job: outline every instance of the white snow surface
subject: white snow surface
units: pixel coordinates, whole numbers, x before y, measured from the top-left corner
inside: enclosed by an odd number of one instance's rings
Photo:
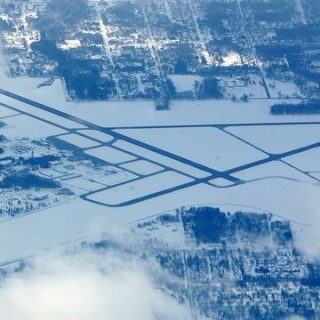
[[[191,75],[171,75],[170,74],[169,79],[171,79],[177,91],[177,92],[194,91],[195,87],[196,81],[201,82],[203,78],[201,76]]]
[[[74,145],[80,148],[88,148],[95,147],[99,145],[99,143],[84,137],[77,134],[72,134],[74,133],[70,134],[59,136],[59,140],[61,140],[73,145]]]
[[[128,136],[185,158],[213,169],[224,171],[224,170],[259,160],[265,158],[265,154],[216,128],[210,127],[193,127],[189,128],[176,128],[154,129],[143,129],[119,130],[119,132]]]
[[[145,175],[147,175],[158,172],[163,170],[163,167],[160,166],[148,161],[142,160],[138,160],[140,161],[135,161],[127,163],[123,165],[120,166],[123,168],[132,171],[138,174]]]
[[[286,159],[287,162],[294,166],[295,166],[304,171],[310,172],[313,171],[319,171],[320,173],[320,148],[316,148],[305,152],[303,153],[294,155],[287,158]]]
[[[309,252],[319,252],[319,231],[320,226],[319,211],[320,188],[318,184],[309,183],[281,178],[267,178],[230,188],[215,188],[206,184],[201,184],[129,206],[114,208],[99,206],[81,199],[40,212],[12,219],[0,221],[0,262],[3,263],[40,253],[60,245],[68,245],[72,247],[84,239],[109,231],[122,225],[143,219],[162,212],[183,206],[210,204],[221,207],[231,205],[237,207],[248,206],[257,208],[262,211],[270,211],[301,224],[294,224],[299,246]],[[79,103],[66,101],[62,83],[58,80],[50,87],[36,88],[45,79],[8,78],[0,71],[0,87],[73,115],[87,120],[101,126],[112,127],[190,124],[237,123],[252,123],[320,121],[320,115],[286,116],[273,117],[269,111],[270,105],[283,100],[251,99],[249,103],[235,103],[228,100],[188,101],[173,101],[170,112],[156,112],[152,101]],[[246,128],[237,128],[237,133],[262,147],[266,147],[269,151],[281,151],[307,143],[311,143],[319,139],[317,126],[307,128],[279,127],[260,128],[256,127]],[[29,137],[35,138],[44,135],[64,133],[58,128],[42,128],[28,116],[19,116],[5,119],[15,119],[5,130],[11,131],[11,136],[28,133]],[[118,183],[117,179],[129,180],[136,177],[127,173],[121,173],[121,177],[104,177],[111,183]],[[141,183],[141,185],[131,185],[139,191],[133,191],[134,195],[147,193],[149,185]],[[28,107],[26,111],[42,117],[41,111]],[[13,100],[0,95],[0,102],[11,104]],[[79,128],[79,124],[71,122],[63,123],[69,128]],[[312,169],[318,159],[316,154],[311,164]],[[137,151],[137,146],[126,144],[124,148],[130,147]],[[54,116],[50,117],[49,121],[57,121]],[[5,65],[0,60],[0,70]],[[26,106],[15,104],[18,109]],[[189,171],[188,166],[183,169]],[[157,185],[157,180],[152,186]],[[146,152],[140,149],[140,153]],[[177,183],[181,183],[178,178]]]
[[[1,120],[7,125],[0,129],[2,134],[3,134],[9,138],[22,137],[28,137],[31,139],[35,139],[60,134],[66,133],[66,131],[57,127],[55,127],[42,121],[35,119],[25,115],[21,115],[13,117],[8,118]]]
[[[278,154],[282,153],[316,143],[320,141],[320,125],[278,125],[274,126],[259,126],[237,127],[232,127],[225,129],[232,133],[270,153]]]
[[[191,181],[191,179],[187,177],[177,173],[168,171],[168,172],[161,173],[148,177],[135,181],[130,182],[124,185],[119,186],[112,188],[96,193],[89,197],[89,199],[110,205],[117,205],[151,194],[159,192],[163,190],[171,188],[187,183]]]
[[[263,211],[270,211],[278,214],[285,218],[304,224],[303,228],[298,225],[294,225],[297,230],[297,235],[301,234],[302,244],[308,251],[318,249],[319,212],[320,187],[316,185],[296,182],[278,178],[273,178],[242,185],[232,188],[224,189],[214,188],[203,184],[130,206],[115,208],[98,206],[80,199],[64,205],[52,208],[42,212],[13,219],[0,223],[0,231],[1,237],[0,252],[1,262],[9,261],[43,252],[43,250],[69,243],[74,245],[84,239],[113,229],[127,223],[140,220],[161,212],[173,209],[184,205],[209,204],[221,207],[234,204],[235,208],[249,205],[258,208]],[[308,236],[302,233],[307,232]]]
[[[155,152],[148,150],[136,145],[123,141],[118,140],[114,145],[121,149],[129,151],[135,154],[161,164],[175,170],[185,173],[194,177],[201,178],[208,177],[209,173],[201,170],[185,163],[179,161],[165,156]]]
[[[97,158],[110,163],[115,164],[134,160],[136,158],[124,152],[118,150],[111,147],[105,146],[102,147],[95,148],[88,150],[84,152],[89,155]]]
[[[320,121],[320,115],[310,115],[282,116],[278,117],[270,115],[270,105],[281,102],[286,100],[251,99],[249,103],[235,102],[228,100],[181,101],[172,101],[170,112],[159,112],[155,110],[153,101],[115,101],[93,102],[66,102],[64,86],[60,80],[56,80],[51,86],[38,88],[36,87],[45,80],[43,79],[21,78],[11,79],[3,76],[0,71],[0,84],[2,88],[24,96],[57,109],[106,127],[114,127],[152,125],[200,124],[225,123],[281,122],[286,121],[298,122],[303,121]],[[0,102],[7,98],[1,97]]]
[[[0,119],[2,118],[11,116],[16,115],[19,113],[17,112],[12,110],[0,105]]]
[[[106,143],[112,141],[113,139],[113,137],[112,136],[102,132],[96,130],[84,129],[82,130],[78,130],[78,132],[80,132],[82,134],[99,141],[102,142]]]
[[[284,179],[300,181],[303,182],[316,183],[316,181],[310,177],[296,170],[291,167],[280,161],[274,161],[265,164],[247,169],[234,174],[232,175],[238,178],[248,181],[273,177],[284,178]],[[285,161],[289,160],[286,157]]]

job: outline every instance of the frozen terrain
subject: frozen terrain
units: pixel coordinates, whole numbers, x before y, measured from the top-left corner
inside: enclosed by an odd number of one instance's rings
[[[52,86],[37,88],[42,79],[8,79],[1,73],[1,88],[30,99],[31,103],[1,94],[0,117],[5,124],[0,133],[12,138],[18,136],[32,139],[56,136],[72,145],[72,149],[109,164],[117,165],[118,174],[104,177],[73,176],[60,183],[70,188],[81,198],[33,214],[4,219],[0,225],[1,239],[0,256],[3,263],[26,256],[31,256],[44,250],[68,243],[74,244],[81,239],[102,233],[112,228],[174,208],[186,205],[212,203],[230,205],[248,205],[276,213],[288,219],[305,223],[315,230],[319,227],[315,205],[319,198],[320,191],[316,173],[320,171],[318,167],[318,123],[320,116],[294,116],[274,117],[270,115],[269,108],[272,102],[267,100],[253,100],[248,103],[209,100],[200,102],[178,101],[174,103],[170,112],[155,112],[151,101],[88,103],[66,102],[63,87],[58,79]],[[53,109],[41,108],[31,101],[39,102]],[[316,237],[316,232],[309,231],[310,236]]]

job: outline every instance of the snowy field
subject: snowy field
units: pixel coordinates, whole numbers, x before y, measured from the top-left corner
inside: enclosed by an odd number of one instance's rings
[[[111,142],[113,139],[113,137],[105,133],[99,131],[87,129],[82,129],[84,130],[78,130],[79,133],[88,137],[99,141],[104,143]]]
[[[290,180],[294,180],[302,182],[316,183],[316,181],[310,177],[306,175],[279,161],[274,161],[272,162],[255,167],[244,170],[238,173],[234,174],[235,177],[248,181],[273,177],[276,177]],[[289,163],[288,159],[285,160]]]
[[[267,79],[268,85],[268,87],[270,91],[271,96],[274,98],[303,98],[304,96],[300,89],[299,88],[293,81],[289,82],[278,81],[274,80],[271,81]]]
[[[182,162],[180,162],[171,158],[166,157],[158,153],[151,151],[145,149],[136,145],[123,141],[118,141],[113,145],[121,149],[126,150],[133,153],[146,158],[155,162],[160,163],[173,169],[190,175],[194,177],[201,178],[207,177],[209,174],[206,172],[198,169]]]
[[[19,114],[18,112],[14,111],[0,105],[0,119],[12,116]]]
[[[88,237],[97,235],[122,225],[182,206],[212,204],[219,206],[253,207],[257,210],[273,212],[303,225],[295,224],[297,236],[301,235],[301,244],[307,249],[314,249],[318,242],[320,185],[302,171],[317,171],[312,175],[320,177],[319,158],[319,149],[310,150],[284,159],[301,171],[280,162],[265,163],[233,173],[233,177],[243,179],[247,183],[237,184],[223,178],[212,179],[211,174],[198,168],[124,140],[119,139],[111,145],[124,151],[107,146],[86,150],[87,154],[111,163],[129,162],[122,166],[132,172],[119,171],[115,174],[86,178],[68,177],[65,182],[85,192],[107,188],[101,192],[89,194],[87,199],[107,204],[116,205],[139,197],[146,198],[143,202],[117,208],[106,207],[78,198],[72,202],[29,215],[0,222],[0,261],[4,262],[40,253],[60,245],[74,246]],[[271,105],[282,100],[251,100],[247,103],[235,103],[228,100],[188,101],[174,101],[169,112],[156,112],[152,101],[79,103],[66,101],[62,83],[58,80],[50,87],[36,88],[45,79],[7,79],[0,71],[0,87],[86,120],[98,126],[109,127],[168,151],[207,166],[222,170],[227,170],[239,165],[266,158],[266,154],[241,140],[245,140],[271,153],[284,152],[320,141],[319,125],[265,126],[269,123],[320,121],[320,115],[310,116],[272,116],[269,111]],[[80,124],[0,95],[0,102],[6,103],[19,110],[48,121],[44,122],[26,115],[3,119],[7,126],[0,129],[0,133],[10,136],[27,136],[32,139],[47,136],[71,133],[50,123],[58,124],[67,129],[87,129]],[[129,129],[124,127],[153,126],[202,125],[208,124],[242,124],[224,129],[241,138],[232,137],[216,127],[162,128]],[[92,139],[93,147],[98,141],[109,143],[114,139],[110,136],[95,130],[76,131]],[[65,137],[76,146],[83,148],[87,147],[85,138],[74,134]],[[0,107],[0,118],[16,113]],[[197,180],[195,185],[180,190],[175,187]],[[177,171],[156,172],[167,167]],[[171,188],[176,191],[164,194],[162,190]],[[159,196],[148,199],[149,194],[158,192]],[[137,175],[156,174],[142,178]],[[248,127],[244,124],[262,124]],[[211,179],[208,185],[204,178]]]
[[[80,194],[84,192],[85,191],[86,192],[95,191],[103,188],[105,186],[102,184],[97,182],[92,179],[85,178],[81,177],[76,177],[78,178],[68,179],[65,183],[65,185],[70,187],[73,189],[80,189],[79,192]]]
[[[100,144],[92,140],[86,138],[77,134],[66,134],[68,135],[63,135],[58,137],[58,139],[83,149],[86,148],[90,148],[95,147],[99,145]]]
[[[31,139],[36,139],[44,137],[66,133],[63,129],[50,125],[42,121],[23,115],[8,118],[1,120],[7,125],[1,129],[1,133],[9,138],[22,137],[26,136]]]
[[[215,178],[211,180],[209,180],[209,182],[210,184],[216,187],[222,187],[220,188],[227,187],[234,185],[235,184],[230,181],[226,179],[222,178]],[[236,176],[235,174],[234,176]]]
[[[227,76],[223,77],[219,77],[220,82],[220,86],[224,89],[224,95],[230,98],[234,97],[240,100],[245,94],[249,98],[268,98],[260,76],[253,74],[248,76],[248,79],[245,80],[241,77],[231,77]]]
[[[166,189],[173,188],[186,183],[191,182],[190,178],[174,172],[165,172],[151,176],[116,187],[102,191],[91,196],[90,195],[88,199],[102,203],[108,205],[119,205],[138,198],[142,198],[154,193],[160,192]]]
[[[9,261],[39,253],[59,245],[68,245],[73,246],[91,236],[98,236],[102,233],[130,222],[140,220],[161,212],[180,207],[183,202],[184,205],[209,204],[221,207],[234,204],[235,208],[249,205],[260,210],[273,212],[284,217],[303,224],[303,228],[298,225],[294,225],[298,235],[307,242],[300,242],[307,249],[315,249],[318,243],[318,232],[320,225],[318,217],[319,212],[315,206],[320,200],[320,190],[319,186],[274,178],[255,182],[228,189],[216,189],[204,184],[153,199],[147,202],[120,208],[109,208],[98,206],[80,199],[73,202],[38,213],[0,223],[0,231],[1,237],[0,254],[2,262]],[[307,236],[301,232],[307,232]]]
[[[304,171],[311,172],[320,172],[320,148],[315,148],[317,149],[310,150],[305,152],[301,154],[299,154],[286,158],[286,161],[292,165],[295,166]]]
[[[169,75],[169,77],[168,77],[173,83],[178,93],[179,92],[194,91],[196,83],[196,82],[200,82],[204,79],[200,76],[192,75]]]
[[[100,159],[109,163],[116,164],[117,164],[130,161],[137,159],[129,154],[110,147],[105,146],[105,147],[94,148],[86,151],[85,153],[96,158]]]
[[[116,185],[129,181],[133,180],[137,178],[139,178],[134,174],[129,172],[121,171],[116,174],[113,174],[96,177],[93,177],[94,181],[95,181],[105,186],[112,186]]]
[[[57,109],[106,127],[117,127],[151,125],[203,124],[222,123],[241,123],[270,122],[279,122],[288,121],[292,122],[311,121],[320,121],[320,115],[283,116],[277,117],[271,115],[269,111],[271,105],[286,100],[272,100],[262,99],[252,100],[248,103],[238,102],[235,103],[229,100],[177,101],[172,102],[170,112],[156,112],[153,101],[124,101],[94,102],[68,102],[65,98],[65,93],[61,80],[56,80],[51,86],[38,88],[36,87],[45,80],[43,79],[32,79],[28,78],[8,79],[1,81],[3,77],[0,72],[0,84],[2,88],[24,96]]]
[[[1,98],[1,102],[4,102],[9,106],[20,112],[32,115],[34,115],[51,123],[55,124],[59,124],[59,125],[68,129],[82,128],[86,128],[85,127],[76,122],[72,121],[68,119],[62,118],[54,114],[45,111],[35,107],[29,104],[24,103],[11,98],[2,96]]]
[[[121,133],[130,137],[154,146],[206,166],[213,169],[220,170],[225,170],[265,158],[265,154],[240,141],[216,128],[206,127],[176,128],[154,129],[147,129],[117,130]]]
[[[121,165],[121,167],[127,170],[129,170],[136,173],[140,175],[148,175],[162,171],[164,168],[151,162],[143,160],[138,160],[140,161],[135,161],[131,162]]]
[[[289,151],[290,150],[299,148],[316,143],[320,141],[320,125],[291,125],[289,126],[281,125],[275,126],[261,126],[239,127],[226,128],[226,130],[257,146],[270,153],[277,154]]]

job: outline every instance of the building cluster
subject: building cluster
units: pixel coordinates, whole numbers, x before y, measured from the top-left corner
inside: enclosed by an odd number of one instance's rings
[[[61,153],[54,147],[49,145],[45,140],[33,141],[26,138],[20,138],[10,139],[2,135],[0,137],[1,144],[0,165],[0,217],[16,216],[42,210],[58,205],[74,199],[74,193],[70,190],[63,187],[58,180],[51,179],[49,172],[53,170],[61,161]]]
[[[105,187],[106,185],[99,181],[103,180],[108,180],[109,177],[118,175],[119,171],[107,164],[85,155],[80,151],[69,144],[65,143],[53,138],[32,140],[25,138],[8,138],[0,134],[0,218],[5,217],[31,213],[72,201],[78,196],[91,190]]]
[[[320,266],[318,262],[309,260],[295,246],[294,235],[289,222],[282,220],[269,214],[240,212],[232,213],[224,213],[218,209],[208,208],[191,208],[179,210],[175,213],[166,214],[152,220],[140,223],[134,230],[145,242],[146,252],[158,262],[163,269],[177,277],[178,281],[168,283],[166,289],[175,295],[179,300],[189,304],[194,319],[280,319],[295,315],[304,317],[308,319],[319,319],[320,291]]]
[[[166,0],[161,2],[153,0],[138,1],[82,0],[71,6],[66,0],[50,1],[21,0],[14,3],[3,1],[0,5],[0,19],[2,42],[8,57],[10,76],[58,76],[64,79],[70,99],[90,100],[113,99],[154,99],[160,109],[168,107],[170,99],[201,99],[225,97],[235,100],[253,97],[313,97],[319,88],[320,40],[315,31],[319,23],[319,6],[317,1],[287,0],[280,2],[273,0],[264,1],[248,0],[241,1],[209,0],[186,1],[182,0]],[[213,78],[218,81],[205,81]]]

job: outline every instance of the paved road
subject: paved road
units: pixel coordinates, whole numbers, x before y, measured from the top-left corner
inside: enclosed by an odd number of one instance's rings
[[[246,18],[244,12],[242,8],[241,3],[242,0],[237,0],[238,9],[240,14],[242,26],[245,35],[247,39],[247,41],[251,49],[251,51],[255,59],[257,66],[258,67],[260,72],[263,85],[266,92],[267,98],[270,99],[271,97],[270,91],[267,84],[266,79],[265,72],[263,68],[263,64],[260,60],[258,56],[256,48],[253,39],[250,34],[246,23]]]

